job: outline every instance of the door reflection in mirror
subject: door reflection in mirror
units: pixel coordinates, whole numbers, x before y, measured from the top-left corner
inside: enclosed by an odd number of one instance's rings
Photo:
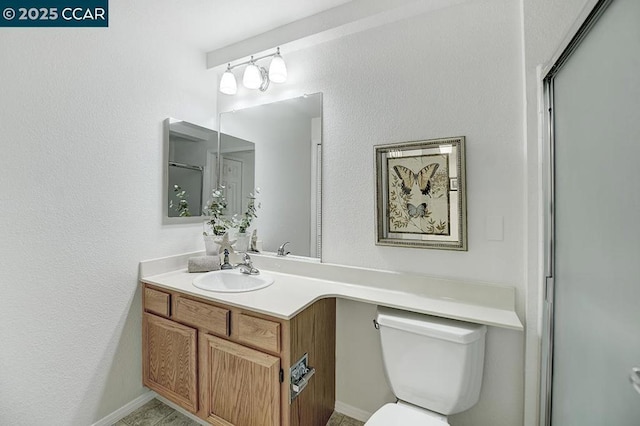
[[[241,216],[247,209],[249,200],[248,194],[252,193],[255,187],[255,144],[251,142],[228,135],[222,133],[221,138],[221,183],[227,203],[227,215],[232,216],[236,215]]]

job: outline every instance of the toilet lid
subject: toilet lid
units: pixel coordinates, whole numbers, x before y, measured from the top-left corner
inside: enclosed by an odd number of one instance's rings
[[[425,410],[403,404],[392,403],[388,403],[374,413],[372,417],[366,422],[365,426],[449,426],[449,423],[439,418],[435,417]]]

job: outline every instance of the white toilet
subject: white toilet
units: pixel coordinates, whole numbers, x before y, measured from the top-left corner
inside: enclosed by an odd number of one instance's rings
[[[378,307],[376,322],[379,328],[386,377],[398,402],[386,404],[374,413],[364,426],[448,426],[447,416],[467,410],[477,403],[480,393],[483,370],[486,326],[414,313],[382,307]]]

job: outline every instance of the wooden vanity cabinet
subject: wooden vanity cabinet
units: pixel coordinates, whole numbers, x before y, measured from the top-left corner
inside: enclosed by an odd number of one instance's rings
[[[211,424],[221,426],[325,426],[333,411],[335,402],[335,299],[325,299],[315,302],[290,320],[283,320],[247,310],[209,301],[174,291],[143,284],[143,384]],[[307,353],[308,365],[316,369],[307,386],[294,400],[290,401],[290,367]],[[165,300],[169,305],[165,311]]]
[[[197,330],[169,320],[144,312],[143,317],[143,327],[142,332],[144,353],[143,362],[143,382],[147,386],[190,411],[195,412],[197,408]]]
[[[230,425],[254,425],[275,426],[280,425],[280,399],[281,395],[280,370],[280,358],[214,336],[203,334],[200,341],[200,364],[202,368],[200,376],[202,387],[207,390],[201,393],[202,408],[207,419],[211,424],[225,426]]]

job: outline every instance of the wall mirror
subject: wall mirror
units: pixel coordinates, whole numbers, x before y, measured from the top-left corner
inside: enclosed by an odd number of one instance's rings
[[[188,220],[186,218],[192,217],[191,221],[199,221],[203,208],[212,190],[217,187],[218,177],[218,160],[219,144],[217,131],[182,120],[167,118],[164,124],[166,166],[165,171],[165,191],[164,195],[165,217],[169,218],[171,222]]]
[[[321,258],[321,152],[322,130],[322,93],[316,93],[286,100],[223,113],[219,117],[220,144],[219,149],[219,180],[225,188],[229,214],[245,211],[249,195],[256,187],[260,188],[257,201],[261,204],[251,228],[256,230],[264,252],[276,252],[280,245],[288,241],[287,250],[293,255]]]

